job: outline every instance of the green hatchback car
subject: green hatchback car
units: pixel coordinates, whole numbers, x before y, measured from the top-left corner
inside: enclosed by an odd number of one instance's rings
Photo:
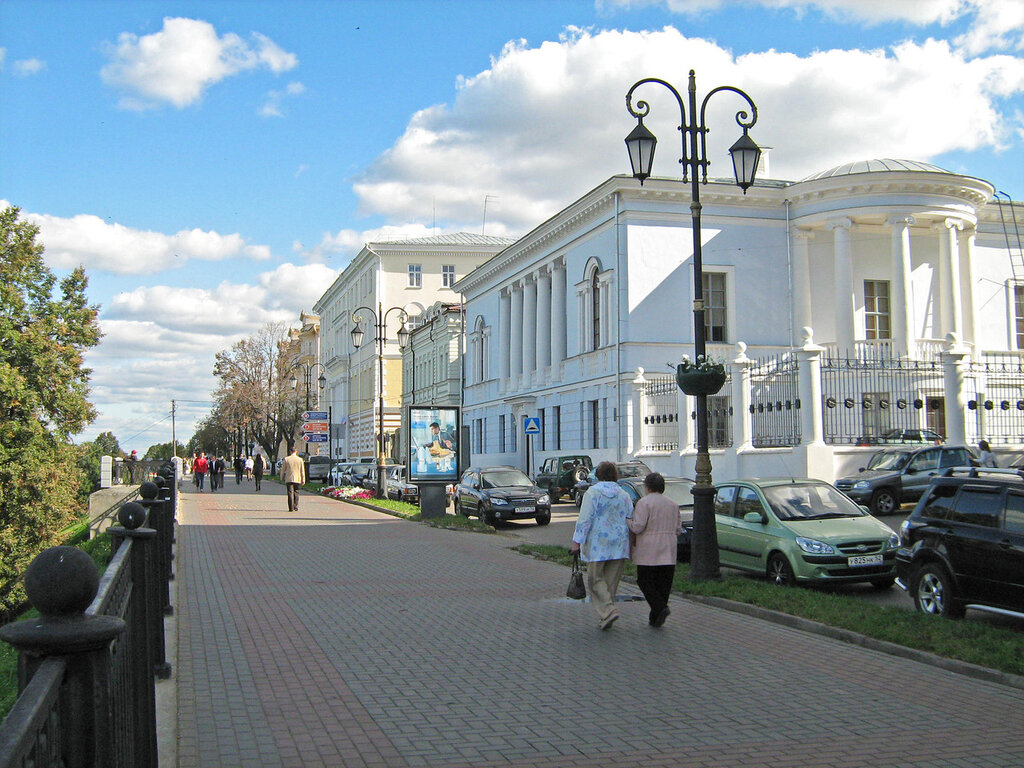
[[[827,482],[806,478],[760,478],[716,483],[715,510],[720,565],[765,575],[777,584],[844,582],[867,582],[880,589],[891,587],[895,579],[895,556],[900,539],[894,531]]]

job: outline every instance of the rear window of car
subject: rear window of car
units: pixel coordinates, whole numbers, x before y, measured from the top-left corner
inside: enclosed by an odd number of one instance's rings
[[[1024,495],[1016,493],[1008,492],[1007,496],[1004,528],[1008,531],[1016,533],[1024,533]]]
[[[1001,508],[1000,504],[1001,494],[997,489],[983,488],[975,488],[968,486],[963,486],[956,500],[953,520],[957,522],[996,528],[1000,525]]]
[[[958,488],[954,485],[938,485],[931,490],[925,501],[920,508],[920,516],[943,521],[952,519],[953,502]]]

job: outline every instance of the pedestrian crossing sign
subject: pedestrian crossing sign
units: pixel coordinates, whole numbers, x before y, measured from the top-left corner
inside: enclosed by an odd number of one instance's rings
[[[537,417],[525,417],[524,422],[525,429],[524,427],[525,434],[529,435],[540,434],[540,419]]]

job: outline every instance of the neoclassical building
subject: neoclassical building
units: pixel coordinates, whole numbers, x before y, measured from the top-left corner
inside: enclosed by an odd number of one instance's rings
[[[859,441],[895,426],[933,427],[951,438],[975,439],[985,433],[984,411],[994,409],[987,426],[1024,439],[1011,417],[1024,415],[1024,395],[991,397],[978,389],[997,385],[970,366],[989,365],[996,354],[1004,370],[1024,347],[1024,275],[1018,226],[1024,226],[1024,205],[1001,200],[989,182],[915,161],[874,160],[843,165],[796,182],[762,180],[744,194],[729,181],[712,181],[701,188],[703,284],[709,354],[731,366],[732,382],[708,404],[719,466],[743,473],[823,474],[829,461],[840,469]],[[669,473],[693,476],[693,401],[678,393],[670,377],[676,363],[693,349],[693,258],[689,188],[677,179],[651,178],[642,187],[631,177],[615,175],[459,280],[454,288],[465,296],[467,344],[463,423],[470,427],[472,462],[515,464],[533,471],[546,456],[574,451],[617,460],[638,456]],[[533,437],[531,467],[525,467],[526,448],[522,425],[525,416],[540,418],[541,433]],[[893,363],[901,370],[921,363],[913,380],[884,376]],[[956,386],[939,370],[945,355],[959,366]],[[814,395],[800,388],[807,370],[819,371]]]

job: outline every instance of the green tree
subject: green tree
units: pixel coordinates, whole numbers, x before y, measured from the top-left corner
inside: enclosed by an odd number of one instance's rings
[[[170,459],[175,455],[171,441],[164,443],[151,445],[144,454],[143,459],[158,459],[163,460]],[[176,455],[182,457],[186,455],[184,446],[180,443],[176,443],[177,450]]]
[[[70,436],[82,430],[95,414],[87,399],[90,370],[82,365],[84,351],[97,344],[101,336],[96,318],[98,309],[87,304],[85,271],[79,266],[60,282],[43,261],[44,247],[35,241],[39,229],[19,218],[20,210],[12,206],[0,211],[0,586],[15,582],[37,553],[55,542],[59,533],[83,512],[79,494],[83,483],[79,449],[71,444]],[[0,607],[19,595],[0,597]]]

